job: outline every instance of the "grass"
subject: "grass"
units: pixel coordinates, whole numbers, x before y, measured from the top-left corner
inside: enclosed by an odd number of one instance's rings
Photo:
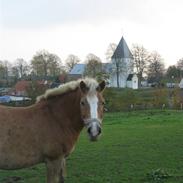
[[[103,127],[103,134],[101,139],[96,143],[90,143],[87,138],[85,131],[82,132],[81,136],[74,152],[67,160],[67,174],[66,183],[145,183],[183,183],[183,111],[162,111],[154,110],[152,111],[144,111],[120,113],[110,113],[106,114]],[[45,169],[43,165],[39,165],[34,167],[17,171],[0,171],[0,183],[4,183],[16,177],[21,177],[21,180],[17,181],[19,183],[45,183]]]

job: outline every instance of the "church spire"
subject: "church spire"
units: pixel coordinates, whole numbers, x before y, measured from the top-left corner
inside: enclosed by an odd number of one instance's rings
[[[129,58],[133,58],[133,56],[129,48],[128,47],[128,46],[124,38],[122,37],[118,45],[117,46],[116,51],[115,49],[113,56],[112,54],[112,59],[118,59]]]

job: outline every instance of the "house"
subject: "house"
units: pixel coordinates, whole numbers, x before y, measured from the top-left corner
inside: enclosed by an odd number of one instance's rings
[[[138,78],[136,74],[134,73],[133,62],[133,56],[124,38],[122,37],[114,53],[111,58],[111,63],[103,63],[102,66],[102,72],[107,73],[109,77],[108,82],[108,86],[111,87],[115,87],[126,88],[126,87],[134,89],[138,89]],[[68,76],[69,80],[75,80],[83,77],[86,65],[84,64],[76,64],[70,72]],[[116,69],[116,64],[119,64],[118,73],[116,72],[117,68]],[[117,74],[118,76],[118,83],[117,80]]]
[[[35,90],[35,87],[39,89],[40,91],[50,87],[51,83],[50,81],[44,80],[40,80],[34,81],[36,82],[31,81],[21,80],[22,81],[18,81],[15,86],[14,88],[14,92],[12,92],[12,95],[21,96],[26,96],[28,95],[27,91],[31,88],[33,87]],[[34,86],[33,84],[34,83]]]
[[[84,73],[86,65],[87,64],[76,64],[73,68],[69,73],[68,77],[68,81],[75,80],[82,78],[83,78]]]
[[[18,81],[15,86],[15,91],[14,92],[16,93],[13,93],[17,96],[26,96],[27,94],[27,88],[29,87],[30,83],[30,81],[20,80],[22,81]]]

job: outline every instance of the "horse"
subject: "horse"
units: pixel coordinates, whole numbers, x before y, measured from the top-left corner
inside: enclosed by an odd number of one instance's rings
[[[37,98],[35,104],[27,107],[14,107],[0,106],[0,169],[11,170],[19,169],[29,167],[44,162],[47,170],[47,183],[64,183],[64,173],[66,156],[67,158],[74,149],[74,147],[82,129],[86,127],[89,138],[92,141],[97,141],[101,134],[104,105],[104,99],[102,95],[105,85],[105,80],[99,83],[94,79],[87,78],[66,83],[57,88],[49,89],[42,95]]]

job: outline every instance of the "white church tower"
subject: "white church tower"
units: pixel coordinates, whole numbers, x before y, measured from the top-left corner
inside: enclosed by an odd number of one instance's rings
[[[114,53],[111,58],[113,70],[112,68],[112,72],[113,71],[110,76],[110,86],[113,87],[118,87],[123,88],[127,87],[135,89],[139,88],[138,87],[138,79],[136,74],[134,74],[133,69],[133,56],[124,38],[122,37]]]

